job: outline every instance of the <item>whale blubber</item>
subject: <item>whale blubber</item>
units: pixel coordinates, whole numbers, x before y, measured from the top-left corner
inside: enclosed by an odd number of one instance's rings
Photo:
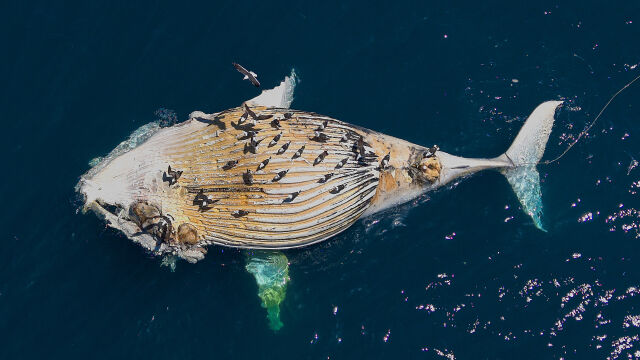
[[[137,223],[141,230],[147,229],[153,226],[161,216],[160,212],[156,206],[149,204],[143,201],[138,201],[130,206],[130,215],[133,220]]]
[[[178,226],[177,232],[177,238],[178,242],[192,245],[198,243],[197,231],[195,227],[188,223],[183,223]]]
[[[419,168],[423,175],[426,180],[432,183],[436,181],[439,178],[441,170],[441,165],[436,156],[432,157],[424,158],[420,163]]]

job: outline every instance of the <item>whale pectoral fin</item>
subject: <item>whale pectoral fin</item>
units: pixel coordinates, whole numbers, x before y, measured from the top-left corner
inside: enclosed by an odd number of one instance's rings
[[[247,252],[247,258],[245,267],[247,271],[253,275],[258,286],[258,296],[260,297],[262,307],[267,310],[267,317],[271,330],[276,331],[280,330],[283,325],[280,319],[280,304],[285,299],[287,285],[290,279],[289,272],[288,259],[283,253],[276,251],[259,251]]]
[[[293,68],[290,75],[286,77],[279,85],[271,89],[263,90],[261,94],[250,100],[246,101],[247,105],[283,108],[289,108],[293,100],[294,91],[295,87],[298,82],[298,78]]]

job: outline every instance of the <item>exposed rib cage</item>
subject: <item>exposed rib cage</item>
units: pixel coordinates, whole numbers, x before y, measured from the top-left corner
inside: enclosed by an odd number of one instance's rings
[[[379,176],[379,154],[375,154],[368,145],[364,143],[364,158],[358,144],[362,131],[348,124],[317,114],[284,109],[251,108],[258,115],[272,115],[267,119],[252,121],[251,117],[238,126],[238,122],[245,108],[235,108],[219,114],[199,118],[194,120],[209,124],[189,133],[184,133],[165,144],[165,156],[172,167],[184,172],[173,187],[184,195],[160,199],[165,205],[187,217],[204,241],[234,247],[271,248],[299,247],[324,240],[346,229],[365,211],[376,192]],[[212,200],[210,208],[204,211],[192,201],[200,190]],[[282,154],[277,153],[287,142],[289,147]],[[299,157],[294,156],[304,145],[303,151]],[[324,182],[326,174],[334,174]],[[263,169],[257,169],[268,160]],[[258,143],[253,149],[251,143]]]

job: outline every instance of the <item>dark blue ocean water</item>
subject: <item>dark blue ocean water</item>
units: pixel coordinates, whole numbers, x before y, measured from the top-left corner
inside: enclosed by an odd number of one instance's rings
[[[638,2],[459,2],[394,2],[383,5],[366,2],[212,2],[202,5],[168,1],[138,2],[4,2],[0,7],[2,152],[3,156],[0,269],[0,359],[63,358],[248,358],[571,359],[640,358],[640,201],[640,168],[629,168],[633,158],[640,159],[640,86],[634,85],[616,99],[588,135],[558,163],[540,167],[547,233],[537,230],[500,174],[489,171],[355,225],[326,243],[289,252],[291,282],[280,314],[285,326],[277,333],[269,330],[253,278],[246,271],[242,252],[212,248],[204,261],[194,265],[179,263],[174,273],[91,214],[81,215],[73,188],[92,158],[106,154],[138,127],[153,120],[156,108],[173,109],[182,120],[193,110],[213,112],[236,106],[258,93],[230,67],[235,60],[258,72],[265,87],[275,86],[294,67],[301,79],[292,107],[324,114],[423,145],[439,144],[444,151],[465,156],[495,156],[506,149],[533,107],[546,100],[566,99],[566,106],[558,113],[546,157],[560,153],[604,105],[609,96],[640,73],[640,6]]]

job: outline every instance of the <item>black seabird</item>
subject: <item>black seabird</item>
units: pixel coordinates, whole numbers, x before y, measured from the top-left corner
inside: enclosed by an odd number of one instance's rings
[[[259,114],[261,115],[258,115],[253,119],[258,120],[265,120],[270,118],[274,116],[270,114]]]
[[[433,147],[428,148],[426,152],[423,155],[424,158],[427,158],[435,156],[436,153],[439,149],[440,148],[436,145],[431,146]]]
[[[200,189],[199,191],[194,198],[193,203],[195,205],[199,205],[203,203],[201,202],[208,200],[207,196],[204,195],[203,189]]]
[[[321,132],[315,130],[314,137],[310,138],[310,140],[321,142],[326,142],[329,138],[327,135]]]
[[[246,185],[252,185],[253,183],[253,176],[252,172],[248,169],[247,170],[242,176],[243,176],[243,180]]]
[[[169,183],[171,185],[175,184],[180,177],[182,175],[183,171],[180,171],[172,170],[170,164],[166,172]]]
[[[244,68],[244,67],[234,62],[233,61],[233,65],[237,71],[244,75],[243,81],[244,80],[248,79],[255,87],[260,87],[260,83],[257,79],[257,74]]]
[[[290,170],[284,170],[277,173],[272,180],[273,182],[277,182],[283,178],[288,172]]]
[[[145,226],[142,230],[147,232],[153,234],[159,238],[165,240],[167,240],[172,232],[172,224],[171,220],[166,216],[160,216],[158,221],[149,225]]]
[[[288,112],[283,114],[284,118],[285,119],[291,119],[293,114]]]
[[[287,198],[282,201],[284,202],[292,202],[300,193],[300,191],[296,191],[296,192],[290,194]]]
[[[388,167],[390,158],[390,153],[388,153],[382,160],[380,164],[380,169],[386,169]]]
[[[328,181],[334,174],[332,173],[328,173],[330,174],[326,174],[317,182],[320,183],[324,183]]]
[[[356,159],[359,160],[363,159],[365,155],[364,140],[362,136],[360,136],[360,137],[355,145]]]
[[[239,136],[236,138],[239,140],[245,140],[255,136],[258,133],[255,131],[243,131],[243,133]]]
[[[184,171],[172,170],[170,165],[169,164],[167,172],[169,176],[173,177],[177,181],[182,174],[183,172]]]
[[[257,150],[255,147],[248,143],[247,142],[244,146],[243,152],[246,154],[246,153],[250,152],[254,154],[256,154],[256,150]]]
[[[249,143],[245,144],[244,151],[244,153],[250,152],[254,154],[256,154],[256,149],[258,145],[264,138],[259,140],[255,140],[255,136],[252,136],[250,139]]]
[[[209,195],[206,200],[201,203],[199,207],[199,211],[202,212],[206,211],[211,209],[210,205],[220,200],[213,200]]]
[[[259,171],[263,169],[267,166],[269,162],[271,157],[270,157],[262,161],[258,166],[257,171]]]
[[[292,159],[295,159],[301,156],[305,148],[305,145],[304,145],[293,155]]]
[[[255,119],[257,116],[249,107],[246,103],[244,104],[245,110],[245,114],[246,112],[251,118]]]
[[[291,141],[286,142],[288,143],[283,144],[281,148],[277,150],[277,155],[283,154],[288,148],[291,142]]]
[[[277,143],[280,139],[282,135],[282,133],[280,133],[276,135],[269,144],[268,147],[271,147],[277,144]]]
[[[193,203],[195,205],[199,205],[199,211],[205,211],[210,209],[209,205],[210,205],[220,200],[214,200],[209,196],[204,195],[203,191],[201,188],[199,192],[194,198]]]
[[[318,128],[316,131],[323,131],[326,127],[328,124],[328,120],[325,120]]]
[[[231,126],[235,129],[240,131],[244,131],[246,132],[251,131],[255,131],[254,127],[255,125],[251,123],[241,124],[236,124],[235,122],[231,121],[230,122]]]
[[[343,184],[341,184],[330,190],[331,195],[332,194],[336,194],[342,191],[345,187],[345,185]]]
[[[281,128],[280,121],[279,119],[276,119],[272,120],[270,124],[271,124],[271,126],[277,129],[280,129]]]
[[[245,113],[249,115],[252,119],[257,120],[264,120],[272,117],[274,115],[264,114],[258,115],[250,109],[248,105],[246,104],[244,104],[245,108]]]
[[[237,218],[241,217],[246,216],[249,212],[245,210],[237,210],[233,212],[232,215],[233,216]]]
[[[257,147],[262,140],[264,140],[265,139],[256,140],[255,133],[250,137],[250,145],[254,147]]]
[[[342,159],[336,166],[335,169],[339,169],[343,167],[348,161],[348,158],[346,158]]]
[[[249,114],[245,109],[245,111],[238,120],[238,124],[240,124],[244,123],[247,119],[249,115]]]
[[[236,166],[238,164],[238,160],[230,160],[232,161],[228,161],[222,168],[224,170],[229,170]]]
[[[324,159],[328,154],[329,153],[325,150],[319,155],[318,156],[314,161],[313,166],[317,165],[318,164],[324,160]]]

